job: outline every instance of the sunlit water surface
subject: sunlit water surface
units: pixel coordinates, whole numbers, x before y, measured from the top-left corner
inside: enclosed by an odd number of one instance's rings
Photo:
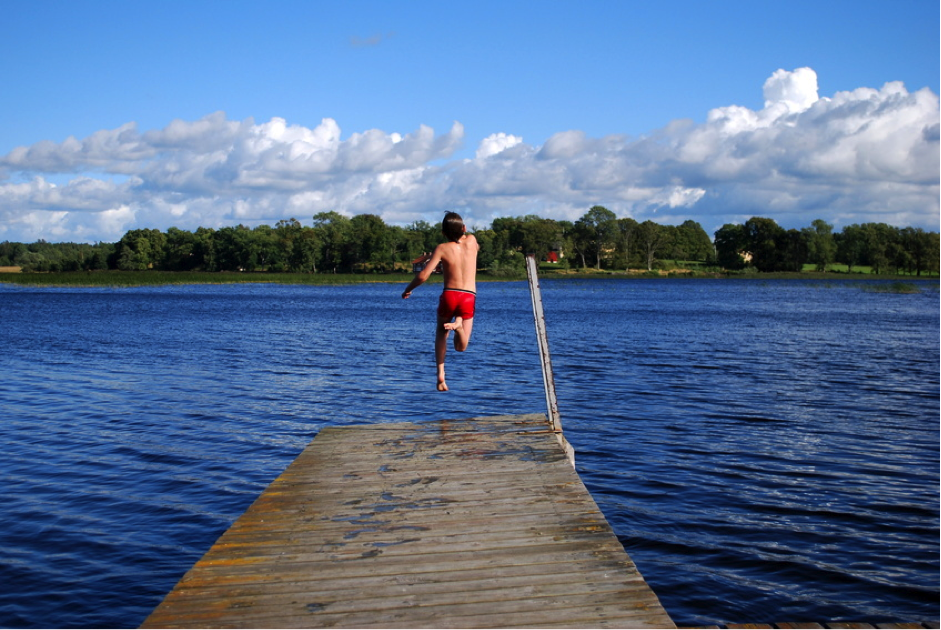
[[[937,282],[920,284],[915,295],[872,291],[878,282],[657,280],[543,280],[542,287],[563,426],[577,453],[577,469],[639,568],[678,624],[812,620],[921,621],[939,617],[939,303]],[[340,287],[247,285],[101,289],[32,289],[0,284],[0,478],[0,542],[0,627],[134,627],[141,623],[173,585],[324,426],[541,412],[545,406],[528,290],[524,282],[481,283],[473,339],[469,352],[449,355],[449,393],[435,392],[432,318],[438,288],[424,286],[408,301],[400,300],[401,285],[379,284]]]

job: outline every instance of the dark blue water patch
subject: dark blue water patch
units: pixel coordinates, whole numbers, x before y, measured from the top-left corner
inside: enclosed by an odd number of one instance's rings
[[[621,540],[676,622],[685,624],[794,620],[929,620],[938,618],[938,465],[939,331],[937,283],[920,283],[922,294],[872,293],[858,282],[819,282],[560,280],[542,284],[563,424],[577,452],[578,470]],[[400,286],[304,287],[257,285],[98,289],[23,289],[0,285],[3,432],[0,534],[5,554],[0,570],[0,623],[7,627],[126,627],[138,625],[173,585],[324,426],[540,412],[545,403],[526,283],[481,284],[474,334],[468,353],[448,352],[448,394],[434,391],[433,322],[437,291],[427,286],[403,302]]]

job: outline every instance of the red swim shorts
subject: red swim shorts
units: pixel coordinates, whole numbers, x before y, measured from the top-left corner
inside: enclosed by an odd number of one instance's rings
[[[441,295],[437,312],[439,319],[446,319],[449,321],[455,317],[460,317],[464,319],[473,319],[474,313],[476,296],[474,292],[456,289],[445,289]]]

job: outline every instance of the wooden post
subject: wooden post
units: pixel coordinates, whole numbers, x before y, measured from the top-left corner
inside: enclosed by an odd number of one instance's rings
[[[526,255],[526,265],[540,356],[547,407],[547,413],[550,426],[568,455],[570,461],[574,466],[574,451],[563,435],[558,407],[544,315],[538,278],[538,267],[534,255]]]

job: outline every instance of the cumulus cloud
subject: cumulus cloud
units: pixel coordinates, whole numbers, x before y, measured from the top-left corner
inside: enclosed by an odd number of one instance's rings
[[[815,103],[818,99],[818,93],[817,74],[810,68],[804,67],[791,72],[779,69],[765,82],[763,89],[766,110],[780,105],[786,107],[788,111],[795,113],[803,112]]]
[[[521,143],[523,138],[501,132],[493,134],[482,140],[477,150],[476,155],[477,159],[484,159],[500,153]]]
[[[560,130],[539,147],[503,130],[482,138],[472,159],[450,160],[465,141],[460,122],[441,135],[425,125],[407,134],[371,129],[343,136],[338,122],[327,117],[311,128],[280,119],[232,121],[219,111],[196,121],[175,120],[163,129],[140,132],[134,123],[57,143],[43,142],[16,148],[0,158],[0,240],[116,240],[131,227],[217,227],[239,223],[254,224],[292,217],[307,220],[318,211],[335,210],[348,214],[375,213],[391,224],[438,219],[441,209],[459,209],[473,225],[485,225],[495,217],[531,214],[574,221],[593,205],[602,204],[621,215],[673,224],[692,218],[711,231],[725,223],[765,215],[788,227],[802,227],[819,217],[838,225],[872,221],[939,229],[939,99],[928,89],[910,92],[898,82],[820,97],[816,73],[811,68],[775,71],[763,85],[764,107],[756,110],[730,104],[707,112],[703,124],[680,119],[640,137],[617,135],[593,138],[578,130]]]

